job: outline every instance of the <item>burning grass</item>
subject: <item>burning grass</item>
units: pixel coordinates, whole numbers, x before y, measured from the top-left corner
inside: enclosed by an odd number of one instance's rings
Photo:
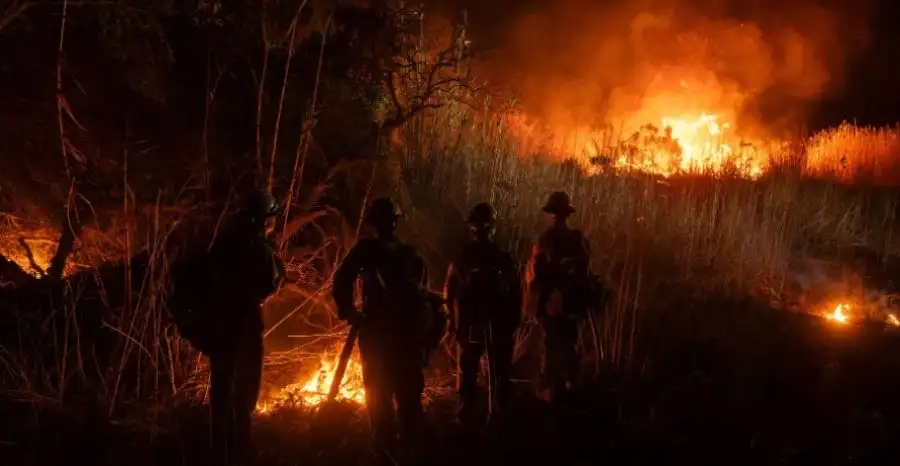
[[[563,163],[540,157],[522,157],[516,139],[508,136],[502,119],[483,127],[472,126],[462,109],[446,109],[409,126],[391,156],[401,159],[395,185],[408,212],[401,234],[425,253],[437,285],[447,261],[467,234],[461,219],[469,205],[489,199],[500,212],[499,240],[523,260],[543,221],[540,206],[548,192],[560,188],[572,192],[579,211],[573,220],[593,241],[595,265],[618,295],[605,315],[591,318],[583,334],[585,377],[642,370],[653,353],[651,322],[662,315],[691,314],[678,304],[704,302],[713,296],[733,298],[752,290],[762,299],[791,292],[785,284],[791,280],[788,263],[799,258],[816,257],[839,263],[848,262],[841,252],[853,245],[885,255],[895,254],[895,197],[891,192],[844,186],[797,176],[797,172],[765,172],[751,181],[738,176],[668,175],[628,170],[585,172],[578,163]],[[286,327],[300,327],[314,341],[267,354],[265,375],[270,381],[258,406],[260,433],[265,437],[290,428],[303,440],[324,429],[311,420],[329,388],[344,334],[330,315],[327,273],[309,264],[339,261],[343,244],[317,249],[309,248],[292,258],[292,269],[304,282],[272,300],[265,311],[271,315],[280,307],[300,309],[285,320],[275,319]],[[114,337],[112,370],[99,386],[104,409],[120,417],[138,403],[161,412],[186,400],[204,400],[206,376],[204,367],[168,323],[161,300],[165,285],[164,260],[134,296],[145,297],[118,307],[115,319],[107,322]],[[68,385],[96,380],[69,359],[20,360],[4,356],[4,365],[14,368],[17,387],[29,387],[36,400],[51,395],[61,400]],[[354,355],[339,397],[354,423],[335,427],[334,431],[354,431],[356,440],[342,440],[357,446],[366,432],[359,409],[364,397],[358,360]],[[807,307],[807,311],[820,312],[828,323],[852,328],[860,308],[848,299],[824,308]],[[704,320],[724,334],[747,332],[741,346],[767,332],[762,324],[753,335],[733,323],[720,323],[725,311],[710,305],[700,310]],[[655,389],[673,390],[669,382],[655,382],[654,392],[632,405],[634,412],[674,397],[681,407],[703,405],[687,394],[661,395]],[[453,404],[448,376],[429,379],[428,398]],[[631,414],[625,431],[652,423],[653,416]],[[521,379],[530,380],[538,369],[526,357],[520,358]],[[694,328],[686,324],[666,327],[665,335],[690,335]],[[755,361],[727,369],[743,377],[762,362]],[[661,427],[640,427],[640,435],[665,435]],[[164,258],[162,242],[152,241],[151,257]],[[693,392],[709,394],[703,403],[712,403],[712,392],[691,381]],[[316,456],[318,447],[304,444],[301,454]],[[896,313],[881,315],[888,325],[897,326]],[[529,399],[528,383],[520,383],[522,398]],[[124,270],[118,270],[108,284],[125,276]],[[540,417],[529,412],[523,426]],[[434,363],[447,373],[448,360]],[[436,422],[449,423],[449,416],[434,418]],[[291,443],[278,436],[281,447]],[[150,238],[167,236],[161,230]],[[280,328],[268,341],[279,338]],[[523,352],[531,352],[526,340]]]
[[[701,299],[710,296],[737,296],[750,292],[761,300],[792,293],[786,285],[792,280],[788,265],[799,258],[818,257],[840,263],[843,251],[853,245],[887,256],[898,252],[895,232],[897,198],[890,192],[844,186],[799,176],[800,171],[765,171],[746,180],[739,172],[697,175],[686,169],[661,175],[653,170],[585,170],[583,163],[559,162],[551,156],[522,157],[524,146],[506,117],[489,120],[474,118],[465,106],[449,106],[412,121],[399,135],[391,157],[399,158],[400,175],[392,181],[409,213],[401,233],[425,253],[437,285],[451,255],[465,237],[462,219],[468,205],[489,199],[500,212],[499,241],[523,260],[544,222],[539,208],[547,193],[558,188],[572,192],[577,208],[575,225],[584,230],[593,243],[595,266],[619,295],[608,316],[593,323],[584,338],[593,355],[586,360],[592,373],[607,365],[630,365],[640,324],[636,316],[665,305],[672,292]],[[329,312],[327,271],[310,265],[321,262],[332,264],[339,259],[343,245],[325,231],[324,248],[305,250],[289,258],[304,283],[270,302],[267,312],[286,306],[299,309],[277,325],[321,332],[314,345],[297,345],[267,357],[267,373],[282,372],[265,392],[257,411],[268,415],[282,407],[320,405],[331,383],[342,339]],[[204,373],[201,366],[185,363],[191,355],[173,356],[185,348],[165,319],[165,310],[158,301],[137,300],[112,328],[121,338],[122,355],[146,354],[148,347],[131,342],[163,335],[154,345],[173,361],[153,378],[168,385],[171,394],[203,399]],[[364,401],[360,365],[355,355],[338,398],[355,403]],[[890,133],[847,129],[832,134],[832,140],[890,139]],[[118,239],[93,233],[88,244],[105,245],[105,250],[127,250]],[[143,306],[152,306],[153,320],[137,326]],[[835,318],[853,322],[855,307],[845,307]],[[145,287],[164,287],[163,275],[154,275]],[[40,367],[21,371],[25,380],[38,376]],[[896,326],[896,312],[882,313],[882,320]],[[715,120],[706,118],[701,126],[710,131]],[[10,227],[7,236],[13,238],[24,233]],[[845,147],[816,144],[819,157],[827,147]],[[10,257],[22,265],[22,257],[10,251]],[[277,330],[267,341],[284,337]],[[47,238],[53,237],[52,230],[41,230]],[[108,393],[117,399],[114,383]]]
[[[407,144],[400,148],[404,162],[404,180],[408,202],[416,213],[414,228],[422,228],[421,240],[451,245],[450,234],[461,240],[465,232],[459,220],[468,205],[489,199],[500,212],[500,238],[524,260],[530,242],[544,225],[540,205],[551,190],[562,189],[571,192],[579,210],[574,220],[595,243],[609,246],[594,248],[596,265],[613,269],[629,255],[640,255],[660,280],[689,282],[700,286],[749,288],[782,281],[789,262],[795,258],[824,256],[830,261],[850,246],[866,248],[887,256],[897,252],[895,210],[897,199],[890,191],[850,187],[800,176],[802,165],[761,172],[754,181],[742,179],[740,172],[699,175],[669,173],[667,177],[641,170],[586,172],[581,162],[558,162],[555,156],[522,157],[517,131],[501,117],[480,127],[464,108],[437,113],[421,122],[421,132],[407,132]],[[861,142],[886,133],[859,131],[845,134],[847,139]],[[429,230],[426,223],[451,225],[443,232]],[[472,134],[470,139],[453,139],[452,134]],[[614,144],[603,150],[616,151]],[[431,240],[432,233],[443,238]],[[829,150],[838,151],[836,143]]]
[[[829,313],[825,314],[825,317],[829,319],[839,323],[844,324],[848,323],[849,317],[847,313],[851,306],[842,303],[835,306],[834,310]]]
[[[326,401],[328,394],[333,383],[342,345],[338,345],[322,352],[320,359],[312,361],[313,370],[304,376],[296,377],[296,373],[288,372],[287,377],[297,379],[268,394],[264,394],[257,405],[257,412],[261,414],[269,414],[279,409],[300,406],[315,407]],[[361,363],[359,359],[358,350],[353,351],[335,401],[345,401],[357,404],[365,403],[365,390],[363,384]],[[270,364],[279,359],[285,359],[292,360],[291,352],[269,355]],[[301,364],[291,364],[291,369],[300,365],[311,366],[303,363],[301,359]]]
[[[823,391],[847,389],[816,371],[824,352],[797,337],[821,343],[820,327],[796,324],[792,314],[733,313],[733,304],[750,293],[757,302],[792,295],[790,262],[811,257],[844,264],[848,248],[861,248],[885,258],[896,254],[897,194],[868,184],[898,184],[894,166],[899,130],[844,126],[798,141],[747,139],[728,108],[687,109],[651,95],[654,106],[626,131],[585,127],[535,128],[517,112],[494,112],[453,102],[418,114],[395,132],[387,161],[379,160],[362,202],[386,192],[399,197],[409,214],[401,233],[427,256],[435,284],[467,233],[461,221],[470,205],[488,199],[500,213],[499,241],[523,260],[545,222],[539,208],[548,192],[562,188],[572,193],[578,210],[574,220],[593,243],[595,265],[617,296],[605,314],[590,316],[582,335],[584,377],[615,385],[625,373],[631,384],[587,392],[575,411],[582,417],[562,425],[592,425],[587,419],[615,419],[615,429],[591,427],[589,432],[566,432],[565,438],[584,437],[582,447],[616,436],[657,437],[675,451],[681,446],[682,427],[705,426],[690,450],[703,453],[720,444],[730,458],[751,446],[747,456],[770,447],[774,458],[808,438],[771,441],[779,427],[790,423],[793,432],[809,432],[811,414],[834,408],[834,422],[851,418],[840,396],[810,397],[805,387],[818,380]],[[49,399],[86,406],[92,418],[150,420],[152,432],[164,424],[165,413],[205,399],[206,373],[202,359],[179,338],[164,308],[171,222],[160,221],[159,202],[138,229],[129,223],[118,231],[83,235],[64,289],[48,301],[15,301],[9,330],[34,337],[3,348],[0,379],[14,398],[48,406]],[[311,439],[316,429],[307,409],[320,407],[333,377],[343,333],[331,314],[327,297],[330,273],[355,238],[344,221],[356,215],[346,211],[335,230],[322,225],[306,247],[289,255],[299,285],[270,302],[265,312],[274,314],[280,301],[292,309],[268,331],[283,324],[321,335],[316,341],[266,355],[266,378],[273,379],[258,407],[263,435],[281,432],[279,447],[329,464],[367,434],[360,417],[334,428],[343,434],[325,455]],[[31,275],[47,267],[59,232],[40,222],[31,227],[7,215],[0,241],[0,251]],[[864,307],[842,294],[838,303],[807,303],[803,310],[824,316],[820,321],[853,329]],[[546,446],[550,419],[523,408],[514,425],[533,435],[516,437],[519,453],[534,445]],[[358,359],[352,359],[338,403],[356,414],[364,396]],[[429,379],[428,398],[452,402],[450,359],[434,362],[444,373]],[[528,323],[522,333],[517,362],[526,382],[536,374]],[[737,432],[729,445],[708,432],[708,425],[732,426],[735,418],[754,420],[752,430]],[[140,249],[146,245],[144,262],[109,266],[101,270],[77,270],[131,255]],[[865,354],[872,360],[891,359],[890,344],[859,338],[857,343],[874,347]],[[297,147],[292,179],[303,181],[307,149]],[[842,381],[861,379],[870,365],[858,357],[859,372],[842,374]],[[896,312],[879,314],[889,326],[900,325]],[[785,412],[801,404],[807,411],[793,418]],[[832,442],[810,442],[816,455]],[[530,400],[528,383],[522,383],[521,400]],[[205,432],[201,421],[182,431]],[[468,101],[467,90],[455,90],[452,96]],[[281,454],[268,452],[274,464],[285,461]],[[309,191],[321,195],[331,179]],[[782,394],[785,401],[771,400],[772,387]],[[457,444],[449,440],[447,450],[456,453]],[[176,452],[161,462],[175,464]],[[633,450],[651,451],[646,442]],[[833,180],[858,182],[844,187]],[[857,432],[858,423],[840,432]],[[266,339],[271,348],[280,335]],[[82,424],[76,430],[94,432]]]

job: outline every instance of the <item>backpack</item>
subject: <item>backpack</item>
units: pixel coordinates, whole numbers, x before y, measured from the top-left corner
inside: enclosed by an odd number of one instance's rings
[[[400,245],[397,249],[391,250],[378,243],[373,242],[370,247],[372,255],[361,272],[362,279],[374,285],[373,289],[379,290],[376,295],[369,296],[379,304],[379,311],[402,311],[413,303],[420,300],[421,285],[419,276],[413,276],[415,272],[410,268],[417,258],[415,250],[406,245]]]
[[[205,252],[188,254],[175,261],[170,270],[170,288],[167,300],[167,307],[174,320],[179,333],[193,346],[201,352],[208,353],[212,346],[213,337],[212,333],[215,323],[213,307],[208,299],[212,295],[214,286],[212,261],[210,255]]]
[[[461,337],[473,341],[479,341],[483,336],[481,332],[490,324],[498,324],[503,328],[510,327],[512,319],[510,312],[509,302],[512,286],[510,272],[505,266],[503,255],[495,251],[489,254],[471,254],[471,261],[460,270],[459,319],[457,331],[462,332]],[[521,312],[516,308],[516,316]]]
[[[472,303],[483,303],[485,306],[490,307],[502,301],[509,289],[509,283],[501,267],[494,261],[483,260],[468,270],[467,276],[463,283],[461,297],[466,301]]]
[[[553,290],[549,298],[548,309],[557,309],[566,315],[579,316],[586,314],[593,305],[593,287],[591,273],[588,269],[580,270],[564,263],[569,259],[577,259],[587,252],[583,246],[584,238],[582,232],[573,229],[562,232],[553,232],[553,236],[547,237],[544,248],[549,260],[549,265],[555,272]]]

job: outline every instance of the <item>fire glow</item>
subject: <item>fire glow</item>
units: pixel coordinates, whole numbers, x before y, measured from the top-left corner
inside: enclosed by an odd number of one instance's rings
[[[826,315],[828,319],[841,324],[847,324],[850,320],[847,311],[849,311],[850,307],[848,304],[837,304],[832,312]]]
[[[894,326],[900,327],[900,319],[898,319],[897,315],[893,314],[888,314],[887,318],[887,322],[890,324]]]
[[[843,80],[847,56],[866,45],[864,34],[850,39],[836,26],[858,21],[862,27],[867,19],[817,5],[786,3],[777,6],[778,14],[769,8],[745,12],[740,18],[723,17],[719,8],[695,3],[674,9],[659,5],[634,6],[634,2],[574,2],[553,2],[554,7],[513,18],[508,54],[486,68],[516,85],[516,112],[507,128],[515,141],[517,153],[577,161],[589,174],[604,171],[636,171],[666,177],[699,174],[757,179],[786,163],[809,174],[846,177],[873,159],[855,147],[896,147],[888,137],[863,127],[860,132],[845,128],[810,139],[795,128],[803,127],[806,104],[817,102]]]
[[[334,379],[340,353],[341,345],[324,353],[319,362],[317,370],[305,378],[284,387],[271,396],[261,401],[257,405],[256,411],[260,413],[268,413],[280,407],[301,405],[306,406],[317,406],[326,401],[328,393]],[[365,402],[365,391],[363,383],[362,366],[355,351],[349,361],[336,400],[345,401],[361,404]]]
[[[742,141],[738,149],[734,149],[729,140],[730,123],[713,113],[700,112],[692,115],[672,116],[663,116],[655,123],[643,124],[626,137],[611,141],[608,131],[597,131],[584,128],[572,129],[537,128],[524,116],[517,116],[510,119],[513,132],[525,144],[564,158],[574,156],[577,161],[589,171],[597,170],[597,165],[606,165],[618,170],[644,172],[668,177],[678,174],[735,174],[746,178],[755,179],[762,175],[768,166],[768,156],[755,150]]]

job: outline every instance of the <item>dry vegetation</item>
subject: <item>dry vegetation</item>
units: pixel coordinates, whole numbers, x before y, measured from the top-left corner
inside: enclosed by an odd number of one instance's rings
[[[592,316],[584,332],[586,379],[610,373],[643,374],[652,352],[657,318],[690,302],[708,315],[722,310],[704,306],[710,302],[740,302],[747,296],[766,304],[795,300],[790,264],[812,258],[849,265],[861,250],[883,261],[897,255],[897,193],[883,186],[897,180],[898,130],[842,126],[793,145],[762,178],[753,181],[727,176],[686,175],[663,178],[652,174],[606,170],[588,176],[577,162],[523,152],[507,122],[508,116],[471,87],[443,79],[431,69],[461,69],[441,54],[415,48],[404,52],[415,59],[395,81],[405,92],[382,94],[380,104],[388,109],[377,130],[376,158],[322,164],[315,153],[316,134],[330,131],[324,109],[321,122],[305,114],[286,144],[257,130],[255,158],[268,185],[286,180],[285,198],[294,208],[279,229],[279,242],[288,261],[292,284],[267,304],[270,348],[267,377],[276,387],[315,367],[324,348],[331,348],[344,334],[328,299],[330,274],[360,233],[359,208],[375,195],[393,194],[408,212],[401,234],[425,253],[437,289],[448,261],[465,238],[463,219],[469,206],[486,199],[500,212],[499,240],[523,260],[544,221],[540,206],[548,193],[559,188],[572,193],[578,212],[574,222],[592,239],[595,269],[605,277],[617,296],[605,314]],[[214,192],[207,179],[209,164],[199,169],[197,190],[158,190],[152,203],[124,194],[122,203],[80,220],[74,251],[66,257],[65,281],[31,280],[2,289],[0,374],[4,395],[22,411],[39,412],[49,405],[88,405],[115,419],[142,419],[161,427],[171,427],[176,406],[194,405],[204,398],[205,377],[202,359],[179,339],[165,308],[167,267],[181,252],[188,236],[214,228],[227,203],[204,203],[196,192]],[[61,236],[60,222],[9,214],[0,225],[0,252],[33,276],[45,274]],[[449,357],[436,356],[429,397],[447,400]],[[532,376],[533,323],[522,329],[518,353],[525,378]],[[310,434],[309,422],[274,414],[263,425],[300,435]],[[285,96],[281,86],[271,117],[262,110],[262,89],[256,110],[275,128],[280,124]],[[354,202],[329,206],[329,192],[345,186]],[[64,159],[76,162],[73,145],[62,130]],[[76,117],[60,104],[59,119]],[[286,87],[288,73],[269,80]],[[294,449],[312,455],[316,448],[305,444]],[[806,170],[806,159],[815,159],[816,172]],[[123,193],[131,189],[126,167]],[[668,330],[689,333],[686,326]],[[318,70],[312,88],[319,89]],[[76,210],[67,200],[67,214]]]

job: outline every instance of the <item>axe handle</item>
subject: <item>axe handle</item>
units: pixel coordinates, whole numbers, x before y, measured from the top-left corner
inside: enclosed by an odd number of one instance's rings
[[[358,323],[351,326],[349,333],[341,352],[330,389],[326,401],[331,402],[335,400],[339,391],[341,385],[360,329],[360,325]]]

